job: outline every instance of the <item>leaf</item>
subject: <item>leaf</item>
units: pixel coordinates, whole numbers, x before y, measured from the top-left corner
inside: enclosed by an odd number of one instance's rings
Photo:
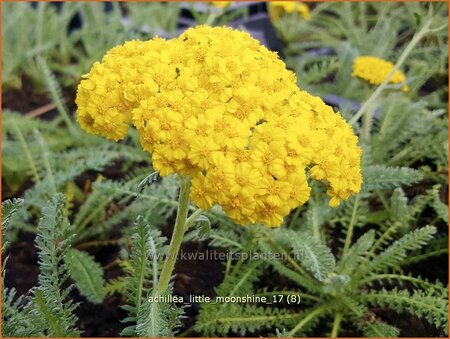
[[[337,266],[336,271],[342,274],[351,274],[371,247],[374,241],[375,234],[374,230],[370,230],[359,238],[353,246],[349,250],[341,260]]]
[[[441,186],[435,186],[432,191],[432,195],[433,199],[431,204],[433,208],[441,219],[448,223],[448,206],[441,201],[439,195],[439,187]]]
[[[243,337],[248,333],[255,333],[262,329],[269,329],[275,326],[281,326],[292,327],[304,317],[306,312],[290,313],[288,309],[280,309],[273,307],[263,307],[250,304],[229,303],[224,308],[222,304],[208,304],[215,307],[207,307],[211,310],[209,312],[201,311],[195,324],[195,330],[201,333],[206,337],[227,336],[229,332],[236,333]],[[312,321],[313,326],[316,322]]]
[[[9,225],[9,221],[11,217],[22,204],[25,201],[22,199],[16,199],[16,198],[12,200],[7,200],[3,202],[2,203],[2,229],[5,230]]]
[[[37,303],[39,307],[32,310],[36,321],[42,322],[41,326],[48,330],[47,336],[51,337],[73,337],[79,335],[79,331],[75,326],[77,319],[74,313],[78,304],[67,298],[72,285],[66,288],[62,288],[68,277],[68,269],[67,265],[63,260],[70,249],[70,244],[73,237],[72,229],[64,213],[64,196],[61,194],[56,194],[52,198],[45,206],[42,210],[42,217],[39,222],[35,242],[38,252],[40,271],[38,278],[39,286],[32,290],[32,303]]]
[[[137,316],[136,333],[141,337],[149,337],[153,338],[168,337],[174,337],[175,335],[174,330],[179,327],[181,323],[180,320],[183,310],[170,303],[151,301],[148,296],[142,303]],[[159,294],[161,293],[154,291],[156,292],[149,293],[149,296],[156,297],[160,297],[168,296],[170,293]]]
[[[128,282],[128,277],[122,276],[119,277],[108,281],[105,285],[105,294],[108,295],[112,295],[117,293],[121,294],[125,293]]]
[[[161,180],[161,176],[160,176],[158,171],[155,171],[146,177],[139,183],[137,188],[138,196],[142,194],[144,192],[145,188],[150,186],[160,181]]]
[[[209,238],[211,234],[211,223],[208,217],[204,215],[200,215],[192,224],[194,225],[195,229],[190,232],[184,237],[184,241],[197,240],[205,240]]]
[[[164,243],[167,240],[161,236],[159,231],[152,228],[151,226],[143,216],[138,216],[134,224],[133,229],[131,252],[127,266],[125,269],[128,275],[126,281],[126,293],[127,303],[120,307],[128,312],[128,317],[121,321],[125,323],[132,323],[121,333],[124,335],[136,336],[137,332],[137,323],[140,316],[144,317],[143,314],[149,314],[157,311],[151,309],[151,305],[147,305],[148,296],[150,292],[146,292],[147,286],[155,285],[157,281],[158,267],[158,259],[162,258],[165,251]],[[142,333],[151,331],[149,329],[141,328]],[[153,283],[151,283],[149,278],[153,278]],[[140,321],[145,322],[142,317]]]
[[[325,280],[330,272],[334,269],[335,264],[335,260],[329,248],[316,238],[307,232],[296,232],[289,230],[283,230],[281,234],[283,240],[289,243],[297,260],[301,262],[302,266],[312,273],[314,277],[320,281]]]
[[[408,210],[408,200],[402,188],[398,187],[394,191],[391,197],[390,202],[390,218],[393,220],[400,220],[404,217]]]
[[[86,253],[75,249],[69,249],[65,261],[68,266],[70,275],[73,280],[80,291],[80,293],[93,303],[99,304],[103,301],[105,294],[103,272],[102,267],[95,261],[93,257]]]
[[[275,336],[278,338],[291,338],[293,337],[289,334],[289,330],[288,332],[284,327],[282,330],[280,330],[277,328],[275,329],[276,333],[275,331]]]
[[[363,191],[370,191],[376,189],[391,189],[405,185],[409,185],[420,181],[423,177],[420,171],[405,167],[388,167],[381,165],[372,165],[366,167],[363,172],[364,181],[363,186]]]
[[[370,323],[368,322],[363,325],[362,324],[363,335],[366,337],[387,338],[394,337],[398,337],[399,333],[400,333],[399,329],[393,326],[381,321],[377,321]]]
[[[436,228],[429,225],[408,233],[404,236],[390,245],[388,248],[379,254],[369,263],[364,267],[361,270],[366,273],[373,272],[377,272],[382,270],[402,263],[402,261],[406,258],[408,251],[419,249],[426,245],[433,237],[436,232]]]
[[[434,324],[437,328],[442,329],[447,335],[448,331],[448,301],[447,297],[440,297],[427,295],[426,292],[418,291],[409,292],[408,290],[399,290],[395,289],[388,291],[384,289],[377,291],[373,290],[362,294],[360,298],[370,305],[385,307],[393,309],[398,313],[407,312],[415,315],[419,318],[425,318],[430,324]]]
[[[18,228],[14,228],[10,229],[10,223],[13,216],[23,203],[25,201],[22,199],[18,199],[14,198],[16,199],[3,201],[2,204],[2,212],[1,216],[2,222],[2,251],[5,251],[9,244],[16,240],[18,232]]]

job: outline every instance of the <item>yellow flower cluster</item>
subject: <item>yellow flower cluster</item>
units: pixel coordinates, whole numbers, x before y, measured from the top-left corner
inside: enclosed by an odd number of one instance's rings
[[[210,3],[214,6],[216,7],[223,8],[228,6],[232,3],[229,1],[211,1]]]
[[[360,162],[361,151],[357,144],[357,138],[342,117],[320,99],[298,89],[295,76],[274,53],[268,50],[248,34],[225,27],[217,28],[201,26],[187,30],[178,38],[166,41],[159,38],[144,42],[132,41],[109,51],[101,63],[96,63],[80,83],[76,99],[79,123],[86,131],[102,135],[113,140],[125,138],[130,122],[137,128],[143,149],[152,153],[153,166],[163,176],[175,173],[192,178],[191,201],[204,210],[218,203],[230,217],[239,224],[260,223],[270,226],[279,226],[291,209],[305,203],[310,195],[306,174],[317,180],[323,180],[328,186],[330,205],[337,206],[341,200],[360,190],[361,183]]]
[[[395,66],[390,62],[376,57],[370,56],[360,56],[354,60],[352,76],[364,79],[373,85],[378,85],[382,83],[386,78]],[[398,69],[391,78],[390,83],[397,84],[401,84],[405,83],[406,79],[405,74]],[[402,89],[404,92],[408,91],[408,86],[405,84]]]
[[[273,23],[279,20],[279,18],[286,14],[296,14],[305,19],[308,19],[310,15],[309,8],[306,4],[298,2],[292,1],[276,1],[268,3],[268,11],[269,17]]]

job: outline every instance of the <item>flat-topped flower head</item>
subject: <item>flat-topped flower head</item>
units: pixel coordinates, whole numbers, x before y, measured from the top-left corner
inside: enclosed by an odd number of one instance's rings
[[[247,33],[224,27],[216,28],[200,26],[186,30],[179,38],[166,41],[158,38],[146,42],[132,41],[109,51],[101,63],[96,63],[80,83],[77,94],[78,120],[85,130],[115,140],[124,139],[130,124],[134,125],[138,131],[143,149],[151,153],[154,168],[163,176],[175,173],[192,178],[191,199],[199,208],[206,209],[216,204],[220,205],[230,218],[239,224],[262,223],[269,226],[279,226],[290,210],[304,204],[310,196],[308,177],[322,181],[327,185],[331,205],[335,206],[360,189],[362,180],[360,170],[361,151],[357,144],[358,140],[343,118],[319,98],[297,88],[295,74],[287,69],[276,53],[269,51]]]
[[[393,69],[394,65],[390,62],[376,57],[370,56],[360,56],[354,60],[352,76],[357,77],[363,79],[367,81],[373,85],[378,85],[382,83]],[[399,70],[397,70],[392,77],[389,82],[393,84],[405,84],[402,88],[403,91],[408,91],[408,87],[405,83],[406,79],[404,73]]]

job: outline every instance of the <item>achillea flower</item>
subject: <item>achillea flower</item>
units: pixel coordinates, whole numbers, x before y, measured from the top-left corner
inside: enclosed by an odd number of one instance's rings
[[[223,8],[228,6],[231,2],[229,1],[211,1],[210,3],[214,6],[216,7]]]
[[[192,178],[191,201],[204,210],[218,203],[230,217],[239,224],[260,223],[270,226],[279,226],[290,210],[306,202],[310,193],[307,176],[323,181],[327,186],[331,205],[335,206],[360,189],[362,180],[360,169],[361,150],[357,145],[358,139],[341,116],[319,98],[297,88],[295,74],[288,70],[276,54],[268,50],[248,34],[228,28],[199,27],[189,29],[178,38],[166,41],[158,38],[145,42],[133,41],[114,48],[83,77],[77,91],[78,121],[87,132],[102,135],[113,140],[123,139],[131,123],[137,128],[143,149],[152,153],[153,166],[163,176],[175,173]]]
[[[268,3],[268,10],[269,16],[272,22],[275,22],[279,20],[279,18],[286,14],[296,14],[305,19],[308,19],[310,15],[309,8],[306,4],[298,2],[292,1],[276,1]]]
[[[363,79],[367,81],[373,85],[378,85],[382,83],[386,78],[395,66],[390,62],[376,57],[370,56],[360,56],[354,60],[352,76],[357,77]],[[393,84],[404,84],[406,80],[404,73],[399,70],[397,70],[392,77],[389,82]],[[409,89],[406,83],[402,88],[403,91],[407,92]]]

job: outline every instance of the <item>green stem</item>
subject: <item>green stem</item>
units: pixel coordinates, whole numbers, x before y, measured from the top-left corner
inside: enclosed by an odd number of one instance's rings
[[[217,11],[211,10],[211,11],[206,20],[204,24],[205,25],[212,26],[214,22],[222,12],[223,11]]]
[[[341,257],[345,257],[344,256],[348,249],[349,249],[353,233],[353,230],[356,223],[357,213],[358,208],[360,200],[360,194],[358,194],[355,199],[350,222],[349,227],[348,227],[345,241]]]
[[[424,37],[423,36],[429,32],[429,27],[432,22],[432,18],[429,18],[424,24],[421,29],[421,30],[416,33],[397,61],[394,67],[385,79],[377,88],[369,98],[361,107],[357,113],[353,117],[349,122],[353,126],[360,117],[364,115],[367,109],[378,97],[385,88],[397,70],[402,66],[406,59],[420,40]]]
[[[42,157],[43,161],[49,181],[51,186],[52,194],[56,194],[57,190],[52,170],[50,162],[50,152],[41,133],[40,133],[38,129],[34,129],[33,131],[40,147],[42,152]]]
[[[337,338],[340,327],[343,315],[343,314],[339,312],[335,314],[335,316],[332,329],[330,336],[332,338]]]
[[[240,267],[242,266],[245,260],[244,261],[244,256],[241,256],[238,262],[235,266],[231,272],[231,275],[233,275],[239,272]],[[251,236],[250,239],[245,248],[242,252],[245,253],[247,253],[251,251],[252,250],[255,237]]]
[[[374,111],[371,105],[371,109],[367,109],[367,113],[365,115],[364,113],[362,124],[362,131],[361,135],[364,142],[368,143],[370,138],[370,133],[372,125]]]
[[[12,120],[11,118],[12,125],[17,135],[17,137],[24,151],[25,155],[26,158],[33,173],[34,178],[36,183],[40,183],[40,178],[35,164],[30,151],[23,135],[14,118]]]
[[[189,196],[191,181],[190,183],[190,178],[181,177],[181,186],[177,214],[174,228],[172,238],[170,243],[168,255],[163,265],[158,285],[158,291],[161,293],[166,291],[168,287],[183,238],[186,228],[189,205]]]
[[[224,277],[223,281],[224,280],[228,277],[228,276],[230,272],[231,268],[231,257],[230,255],[227,261],[226,266]]]
[[[291,337],[292,337],[300,330],[310,321],[317,316],[323,312],[324,312],[325,306],[329,307],[327,306],[329,305],[323,305],[316,308],[316,309],[308,313],[294,328],[290,331],[288,335]]]

